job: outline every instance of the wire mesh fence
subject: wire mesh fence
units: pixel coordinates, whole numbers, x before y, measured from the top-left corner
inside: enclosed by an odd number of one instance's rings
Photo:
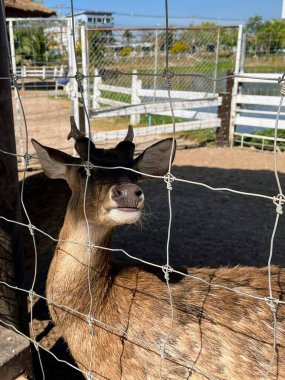
[[[194,376],[213,379],[220,378],[228,370],[227,375],[235,368],[240,378],[250,378],[258,372],[258,376],[266,379],[284,373],[284,367],[278,361],[283,359],[276,355],[276,348],[284,349],[283,327],[282,323],[284,304],[281,291],[276,285],[272,285],[272,278],[280,284],[279,274],[276,275],[271,266],[275,236],[284,201],[284,197],[277,170],[276,137],[275,135],[275,173],[278,194],[269,195],[231,189],[219,186],[215,187],[198,181],[188,180],[173,176],[170,157],[166,175],[157,175],[139,171],[129,166],[114,165],[102,166],[92,163],[92,143],[89,139],[86,159],[72,165],[76,170],[80,169],[83,184],[79,209],[82,214],[83,238],[76,235],[56,238],[48,234],[33,224],[25,205],[23,194],[30,157],[28,143],[22,156],[25,164],[21,201],[26,218],[24,222],[9,219],[4,215],[0,216],[2,221],[24,227],[30,235],[35,256],[32,286],[21,288],[2,280],[1,285],[27,294],[30,302],[30,313],[31,335],[30,339],[37,352],[43,379],[48,371],[42,364],[43,350],[49,352],[37,342],[33,317],[33,307],[37,297],[46,300],[50,307],[67,318],[72,317],[74,322],[80,319],[82,327],[81,332],[76,328],[71,333],[71,339],[68,333],[68,324],[64,317],[60,326],[65,332],[66,338],[75,353],[74,344],[83,352],[82,365],[78,359],[79,368],[73,364],[68,365],[89,379],[109,377],[119,378],[124,376],[123,363],[132,362],[137,349],[145,351],[146,369],[137,361],[133,365],[139,375],[137,376],[127,369],[126,377],[133,378],[177,378],[187,378]],[[265,286],[262,282],[263,289],[258,285],[249,290],[247,282],[240,284],[228,277],[234,273],[234,269],[226,276],[218,276],[214,281],[216,269],[205,274],[192,270],[185,272],[171,266],[170,257],[170,245],[172,226],[172,192],[175,192],[174,182],[206,188],[214,192],[224,192],[259,200],[272,202],[276,208],[276,216],[271,237],[268,265],[262,276],[269,282]],[[121,249],[112,249],[107,246],[100,246],[93,239],[89,208],[89,194],[92,177],[91,172],[99,169],[109,171],[122,169],[137,175],[158,178],[166,188],[169,217],[167,229],[166,254],[162,263],[157,264],[140,258]],[[206,361],[199,361],[204,342],[201,336],[202,316],[198,307],[192,316],[199,325],[196,336],[200,338],[200,342],[192,342],[195,353],[193,358],[185,355],[188,345],[179,340],[188,336],[185,330],[185,298],[179,303],[180,294],[171,282],[175,274],[184,279],[194,280],[189,284],[194,287],[196,283],[202,284],[198,291],[210,293],[210,289],[215,289],[214,298],[216,303],[225,299],[225,294],[231,294],[232,299],[247,300],[245,310],[250,310],[250,316],[258,315],[256,321],[264,323],[265,343],[262,358],[258,357],[259,368],[254,366],[256,372],[252,374],[252,363],[247,364],[251,354],[257,355],[256,347],[248,346],[242,347],[245,360],[239,357],[233,369],[230,359],[230,370],[225,362],[222,369],[216,368],[215,363],[220,368],[219,355],[224,356],[210,344],[209,353],[216,359],[209,363],[209,354],[206,355]],[[100,313],[94,308],[96,304],[95,295],[92,287],[95,280],[92,271],[94,255],[104,251],[115,253],[121,252],[131,259],[160,270],[164,281],[163,290],[158,294],[147,294],[155,300],[150,305],[159,304],[165,313],[165,320],[157,308],[152,309],[154,320],[150,321],[145,309],[135,299],[139,278],[135,277],[137,283],[125,291],[131,303],[127,305],[126,320],[112,319],[112,312],[108,314]],[[82,300],[73,300],[75,304],[69,302],[73,295],[69,286],[64,293],[63,303],[59,302],[56,293],[46,297],[35,293],[38,255],[36,238],[38,234],[44,235],[64,249],[64,244],[77,248],[83,258],[80,264],[85,272],[82,280],[87,295],[86,304],[82,305]],[[77,82],[83,103],[84,112],[88,122],[87,106],[85,103],[83,83],[86,79],[80,75],[80,67],[75,59],[73,63],[73,70],[69,77]],[[172,107],[171,93],[179,84],[174,76],[162,78],[168,94],[167,100],[170,104],[170,116],[175,127],[175,113]],[[105,363],[96,354],[98,347],[94,346],[100,334],[105,338],[99,344],[110,346],[109,357]],[[133,78],[131,66],[133,57],[137,65],[142,57],[138,57],[136,51],[127,63],[131,63],[125,74],[121,76],[128,79]],[[108,84],[112,85],[114,67],[106,61],[103,74],[108,77]],[[176,65],[176,58],[173,62],[170,57],[171,51],[166,48],[164,69],[168,74],[172,63]],[[142,319],[148,325],[143,330],[137,329],[130,323],[132,317]],[[280,103],[276,118],[275,134],[277,133],[279,118],[284,94],[284,84],[282,83]],[[230,349],[224,336],[226,330],[224,325],[221,334],[214,334],[216,339],[221,335],[228,355]],[[216,68],[212,66],[210,76],[211,86],[217,81]],[[112,356],[118,341],[120,343],[118,365]],[[15,77],[14,84],[24,116],[25,112]],[[197,55],[216,57],[215,52],[198,51]],[[25,140],[30,140],[28,124],[25,118]],[[165,41],[171,38],[171,29],[166,29]],[[73,34],[72,43],[76,52],[76,36],[72,27]],[[118,311],[123,306],[122,299],[116,299]],[[155,68],[149,68],[148,76],[152,79]],[[191,308],[192,297],[186,307],[188,313]],[[204,91],[213,91],[212,87],[202,87]],[[13,328],[9,322],[2,320],[3,324]],[[242,373],[245,367],[249,366],[249,373]],[[16,154],[13,152],[6,152],[2,149],[1,154]],[[149,86],[155,90],[154,82],[150,81]],[[118,283],[118,288],[124,288],[125,284]],[[196,78],[187,72],[185,77]],[[142,286],[139,290],[142,294],[146,289]],[[135,314],[131,314],[132,306],[136,309]],[[163,326],[163,331],[157,331],[158,326]],[[156,282],[155,277],[149,277],[150,281]],[[247,269],[239,275],[246,276]],[[199,76],[205,79],[205,71]],[[186,289],[194,297],[190,287]],[[259,349],[262,342],[258,342],[257,349]],[[62,361],[55,354],[55,360]],[[90,123],[87,127],[90,136]],[[172,154],[174,149],[174,142],[172,142]],[[128,351],[128,344],[133,348]],[[138,55],[146,53],[138,51]],[[262,273],[256,269],[254,273]],[[112,374],[105,373],[102,368]],[[104,341],[106,337],[111,341]],[[122,358],[126,354],[126,361]],[[112,38],[108,35],[103,38]],[[262,316],[266,315],[264,322]],[[178,321],[178,327],[174,324]],[[116,54],[112,51],[107,53]],[[74,287],[73,292],[78,290]],[[70,163],[64,166],[69,167]]]
[[[101,77],[102,83],[115,86],[132,87],[132,76],[123,74],[131,74],[135,71],[142,82],[142,88],[153,90],[152,98],[160,99],[160,91],[165,89],[165,82],[163,75],[165,69],[166,47],[166,29],[158,26],[157,29],[149,28],[132,29],[128,28],[93,28],[87,30],[88,62],[88,73],[91,77],[95,73]],[[169,69],[176,74],[172,79],[171,84],[173,90],[181,91],[214,92],[221,90],[221,85],[217,90],[217,83],[204,77],[215,78],[222,76],[229,70],[234,68],[235,60],[235,49],[237,38],[237,27],[217,27],[215,28],[169,28],[168,35],[168,49]],[[130,102],[132,100],[123,95],[117,96],[117,100]],[[227,68],[223,64],[223,60],[227,56]],[[95,96],[92,92],[92,83],[89,84],[91,96]],[[188,74],[199,74],[195,79]],[[112,94],[105,94],[111,97]]]

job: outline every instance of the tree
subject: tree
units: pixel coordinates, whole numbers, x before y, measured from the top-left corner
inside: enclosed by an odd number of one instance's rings
[[[250,49],[256,53],[264,53],[268,54],[273,53],[277,51],[285,46],[285,20],[274,19],[270,21],[264,21],[261,16],[255,16],[250,18],[246,24],[245,30],[247,31],[248,37],[248,45]]]
[[[129,46],[131,39],[132,41],[133,36],[132,32],[129,30],[125,30],[122,36],[126,41],[126,42]]]
[[[93,72],[95,67],[99,67],[98,64],[102,65],[104,59],[104,55],[106,50],[106,43],[105,45],[106,38],[109,38],[105,34],[103,30],[102,31],[98,30],[95,30],[89,33],[89,39],[88,43],[90,48],[90,63],[91,61],[90,68],[91,72]]]
[[[48,32],[47,34],[42,26],[37,26],[29,28],[23,27],[15,30],[14,38],[15,42],[15,50],[18,63],[27,63],[27,62],[39,65],[46,64],[49,60],[49,53],[51,49],[58,47],[58,42],[56,42],[54,37],[52,33]]]
[[[159,32],[158,40],[159,50],[164,51],[166,48],[166,32],[161,32],[160,34]],[[172,46],[175,40],[175,32],[172,30],[168,30],[168,48],[169,50]]]
[[[264,22],[262,18],[262,16],[257,15],[249,18],[245,25],[245,31],[246,31],[248,35],[255,35],[259,32],[262,27]]]

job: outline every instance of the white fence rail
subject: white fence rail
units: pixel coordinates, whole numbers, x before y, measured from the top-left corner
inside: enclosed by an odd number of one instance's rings
[[[16,68],[16,75],[21,77],[24,78],[31,77],[35,77],[43,79],[45,79],[64,75],[64,70],[63,66],[57,67],[59,66],[51,67],[47,67],[45,66],[36,68],[34,67],[21,66]]]
[[[92,109],[89,113],[91,119],[122,116],[130,116],[132,125],[140,123],[140,115],[145,114],[152,114],[164,116],[172,116],[171,107],[175,113],[175,117],[184,118],[186,122],[176,123],[176,131],[194,130],[204,128],[218,128],[221,123],[216,112],[211,111],[222,104],[222,98],[216,93],[188,91],[171,91],[172,107],[170,106],[168,90],[158,89],[143,89],[141,80],[137,78],[137,74],[132,76],[132,87],[126,87],[102,84],[102,78],[98,75],[98,71],[96,68],[93,86]],[[140,127],[135,129],[135,135],[142,136],[163,133],[170,133],[173,128],[172,124],[165,124],[163,125],[154,125],[146,127]],[[121,138],[124,136],[125,130],[123,131],[112,131],[97,133],[93,138],[98,141]],[[129,96],[129,103],[104,96],[104,91],[111,93],[120,95],[124,94]],[[101,108],[101,104],[109,106],[111,108]],[[212,110],[208,112],[204,112],[200,109],[210,109]],[[195,119],[190,122],[189,119]]]
[[[235,96],[235,102],[236,104],[234,118],[234,132],[233,130],[234,141],[238,141],[243,146],[245,137],[249,137],[260,138],[262,148],[266,145],[264,141],[272,141],[268,136],[257,135],[250,132],[260,128],[265,129],[274,129],[276,125],[276,113],[280,103],[280,95],[278,96],[270,95],[275,93],[276,85],[282,76],[282,73],[245,73],[236,78],[238,85]],[[285,120],[280,118],[278,128],[281,129],[285,129]],[[285,113],[281,111],[280,116],[284,117]],[[239,127],[243,127],[244,132],[241,132]],[[235,137],[240,137],[242,140],[236,140]],[[277,139],[277,142],[283,142],[282,139]]]

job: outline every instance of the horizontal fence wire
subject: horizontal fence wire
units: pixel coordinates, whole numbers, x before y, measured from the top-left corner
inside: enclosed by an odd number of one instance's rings
[[[271,263],[273,255],[274,241],[279,219],[283,212],[282,207],[285,201],[278,174],[277,161],[277,148],[276,144],[279,118],[284,95],[283,91],[284,83],[284,78],[259,77],[242,74],[234,74],[218,77],[209,76],[205,74],[186,73],[176,73],[169,68],[167,43],[169,31],[173,29],[168,26],[168,7],[167,0],[165,0],[166,26],[166,50],[165,71],[161,73],[155,73],[147,72],[138,74],[142,76],[161,77],[165,82],[169,97],[164,102],[170,102],[171,116],[175,132],[175,113],[172,107],[174,101],[171,96],[173,77],[197,77],[209,80],[212,84],[230,78],[239,79],[237,78],[260,79],[281,84],[281,93],[280,104],[276,117],[274,149],[274,171],[279,193],[275,195],[266,195],[240,191],[224,187],[215,187],[202,183],[175,177],[171,174],[171,157],[170,157],[168,173],[164,176],[156,176],[134,170],[123,166],[107,167],[95,165],[90,162],[90,141],[88,148],[88,159],[86,163],[78,166],[86,169],[86,181],[83,208],[88,235],[88,243],[84,244],[78,241],[62,240],[55,238],[33,225],[26,209],[23,195],[27,172],[32,159],[37,159],[37,155],[29,153],[28,144],[29,139],[28,124],[25,118],[25,110],[22,103],[18,85],[18,81],[25,78],[18,75],[11,69],[11,78],[0,78],[11,80],[18,97],[24,117],[24,122],[26,143],[24,154],[17,154],[0,150],[4,154],[22,158],[24,163],[24,170],[21,191],[21,203],[28,223],[20,223],[0,215],[0,219],[12,224],[16,224],[29,230],[33,242],[35,257],[35,262],[32,286],[28,289],[21,288],[0,280],[1,285],[27,294],[30,302],[30,315],[31,337],[24,336],[32,342],[38,354],[43,380],[47,370],[43,366],[39,347],[51,355],[58,361],[67,365],[83,374],[89,379],[97,379],[92,372],[93,361],[92,352],[92,344],[95,326],[99,326],[113,333],[125,336],[133,343],[151,350],[155,354],[160,356],[160,379],[164,377],[163,368],[164,360],[173,357],[183,361],[178,354],[173,352],[170,343],[170,339],[173,332],[174,312],[175,308],[169,280],[173,272],[211,287],[221,289],[247,297],[259,302],[264,302],[271,308],[273,319],[273,339],[271,359],[264,379],[268,379],[276,356],[277,338],[277,324],[276,313],[278,305],[284,305],[285,301],[273,297],[271,277]],[[268,297],[258,294],[254,294],[211,282],[197,276],[181,272],[170,265],[169,256],[169,245],[171,236],[172,210],[171,195],[175,188],[175,182],[202,187],[214,192],[227,192],[242,196],[260,198],[266,201],[271,201],[276,208],[276,217],[271,238],[270,249],[268,260]],[[90,222],[87,217],[86,208],[87,187],[89,179],[88,170],[97,168],[108,170],[124,169],[147,177],[159,179],[164,182],[168,192],[169,222],[168,227],[166,257],[165,265],[159,265],[132,255],[125,250],[98,246],[92,243],[90,235]],[[140,337],[134,336],[120,327],[109,325],[98,319],[92,313],[93,298],[90,273],[92,248],[105,250],[114,253],[122,253],[132,260],[160,269],[164,275],[170,306],[170,324],[160,344],[156,344]],[[35,292],[34,288],[37,277],[37,269],[38,255],[35,237],[36,233],[42,234],[54,242],[59,243],[66,242],[72,244],[86,247],[88,258],[88,285],[90,305],[88,315],[65,305],[58,304],[53,301]],[[44,300],[49,304],[81,317],[90,327],[90,363],[87,371],[83,371],[70,363],[60,359],[36,341],[33,323],[33,307],[36,297]],[[76,73],[62,76],[54,75],[43,78],[34,75],[28,78],[43,80],[65,78],[74,79],[78,83],[79,91],[83,100],[84,112],[88,120],[88,113],[84,100],[82,83],[85,79],[98,77],[94,75],[85,75],[80,73],[78,61],[76,63]],[[217,378],[203,368],[199,368],[193,360],[183,364],[188,368],[204,375],[211,379]],[[76,56],[74,15],[73,14],[73,4],[71,0],[73,31],[73,52]],[[124,76],[136,76],[137,74],[116,69],[117,74]],[[24,335],[12,325],[2,320],[0,322],[22,335]],[[91,135],[90,123],[88,123],[89,136]],[[171,149],[173,154],[174,142]]]

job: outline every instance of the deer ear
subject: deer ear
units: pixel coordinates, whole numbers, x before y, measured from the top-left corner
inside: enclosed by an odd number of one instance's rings
[[[173,162],[175,156],[176,146],[176,142],[173,138],[169,138],[158,142],[149,147],[140,155],[135,159],[134,169],[147,174],[156,175],[160,176],[164,175],[168,172],[169,168],[169,161]],[[173,146],[173,152],[171,151]]]
[[[32,138],[32,143],[35,149],[41,164],[44,172],[49,178],[54,179],[66,179],[67,170],[68,166],[66,164],[80,163],[81,161],[61,151],[48,147],[42,145],[38,142]]]

